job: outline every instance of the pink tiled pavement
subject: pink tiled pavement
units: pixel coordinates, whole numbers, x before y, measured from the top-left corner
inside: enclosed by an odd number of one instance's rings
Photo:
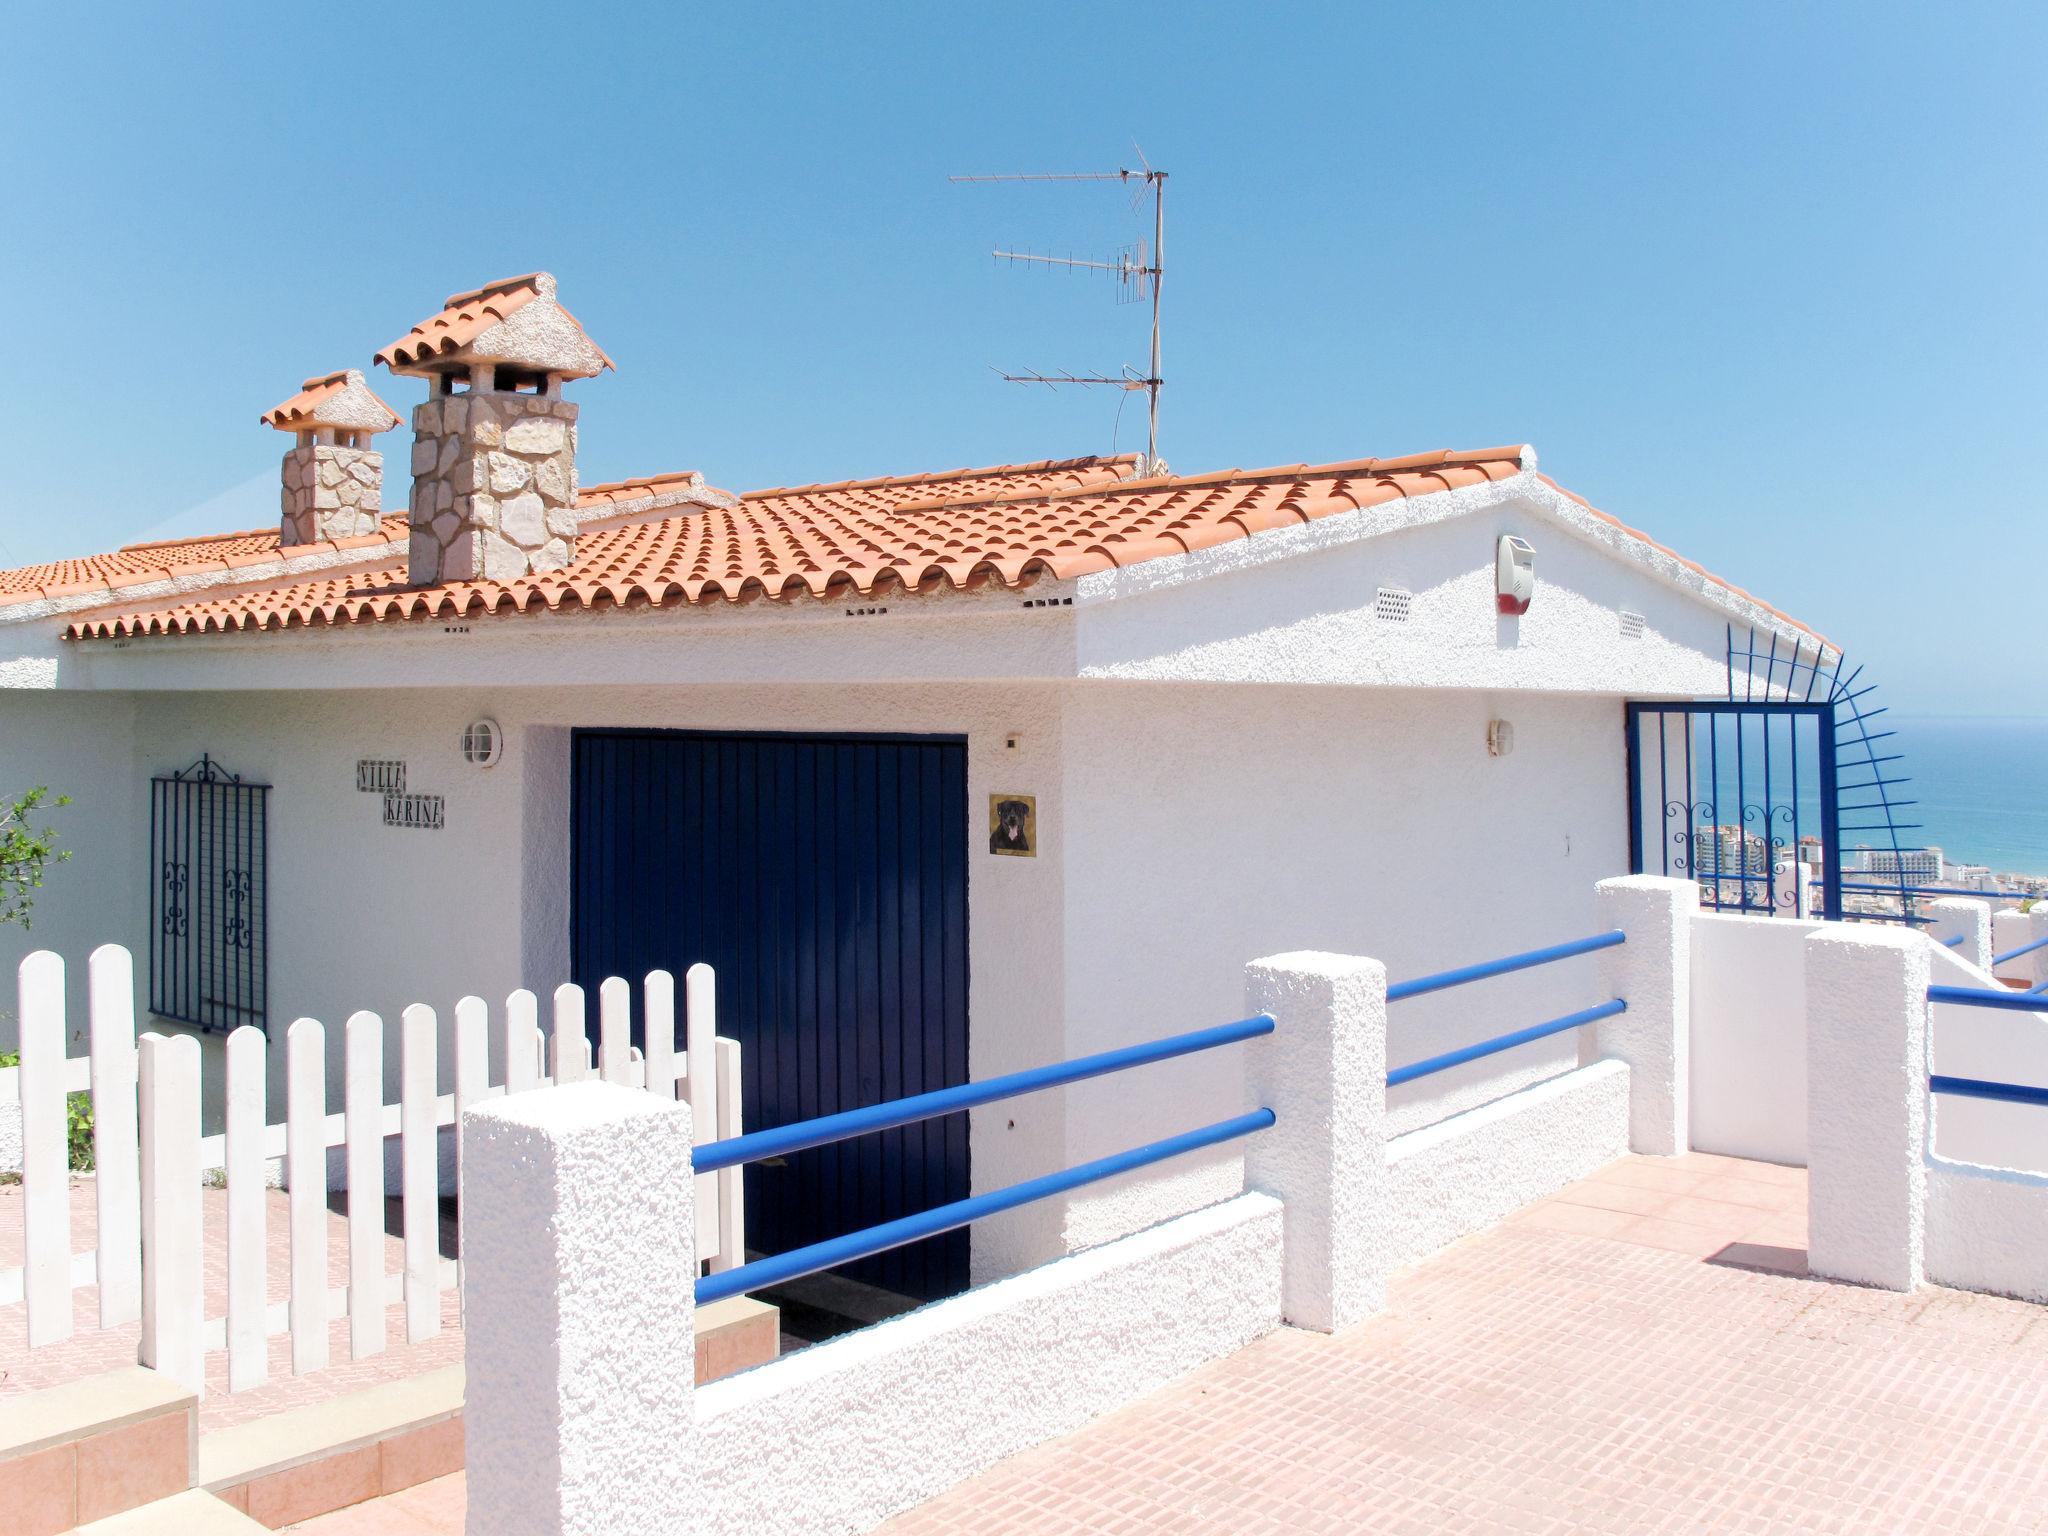
[[[386,1310],[387,1350],[359,1361],[350,1360],[346,1319],[329,1325],[330,1368],[296,1378],[291,1374],[289,1338],[270,1340],[270,1380],[258,1387],[228,1395],[225,1351],[213,1351],[207,1357],[208,1383],[199,1408],[202,1433],[461,1362],[462,1337],[456,1296],[452,1290],[441,1297],[442,1332],[435,1338],[408,1345],[402,1305]],[[0,1307],[0,1395],[45,1387],[136,1362],[139,1323],[99,1330],[97,1287],[84,1287],[73,1293],[74,1336],[56,1344],[28,1350],[25,1308],[19,1303]],[[208,1318],[225,1313],[225,1191],[201,1191],[205,1241],[202,1259]],[[267,1209],[268,1298],[275,1303],[290,1293],[286,1195],[272,1190]],[[0,1269],[22,1264],[22,1188],[17,1184],[0,1187]],[[96,1229],[93,1181],[74,1177],[70,1194],[73,1251],[89,1249]],[[347,1279],[346,1221],[342,1215],[329,1215],[328,1257],[330,1285],[344,1285]],[[385,1272],[396,1273],[402,1268],[403,1243],[394,1236],[385,1241]],[[452,1251],[444,1235],[443,1252]]]
[[[1285,1329],[1071,1435],[1020,1455],[882,1527],[889,1536],[1058,1536],[1062,1533],[1269,1533],[1296,1536],[1365,1532],[1980,1532],[2048,1530],[2048,1308],[1929,1287],[1907,1296],[1809,1280],[1803,1266],[1804,1173],[1694,1154],[1677,1160],[1629,1158],[1396,1277],[1384,1312],[1333,1338]],[[395,1495],[307,1523],[303,1536],[435,1536],[454,1530],[462,1480],[455,1476],[408,1505]]]

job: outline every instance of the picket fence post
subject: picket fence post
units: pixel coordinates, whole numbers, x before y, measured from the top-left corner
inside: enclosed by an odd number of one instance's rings
[[[720,1170],[711,1176],[716,1182],[717,1247],[707,1266],[714,1273],[730,1270],[744,1262],[744,1168],[736,1166]],[[716,1117],[722,1140],[743,1134],[740,1094],[740,1047],[736,1040],[721,1038],[715,1041],[716,1081]]]
[[[30,1348],[66,1339],[73,1334],[66,1073],[65,974],[62,958],[46,950],[27,955],[18,967],[19,1085],[22,1112],[24,1217],[24,1293]]]
[[[262,1145],[266,1126],[265,1081],[265,1039],[262,1030],[247,1024],[229,1034],[225,1052],[225,1116],[224,1161],[227,1185],[227,1310],[228,1390],[233,1393],[262,1383],[268,1374],[266,1273],[267,1267],[266,1194]]]
[[[538,1001],[534,993],[526,989],[517,989],[507,997],[505,1029],[506,1087],[507,1094],[529,1091],[540,1086],[541,1066],[541,1043],[538,1022]]]
[[[290,1291],[289,1316],[293,1373],[302,1374],[325,1369],[329,1362],[328,1212],[325,1199],[327,1172],[324,1026],[311,1018],[293,1021],[287,1032],[287,1146],[290,1222]]]
[[[552,1080],[557,1087],[581,1080],[587,1076],[587,1044],[585,1030],[585,1002],[583,988],[573,983],[563,983],[554,990],[554,1006]]]
[[[719,1137],[715,1061],[716,979],[713,967],[699,961],[688,968],[685,978],[685,1040],[688,1076],[687,1100],[690,1105],[695,1145],[703,1145]],[[700,1255],[713,1256],[719,1251],[719,1234],[716,1174],[698,1174],[694,1194],[697,1248]]]
[[[96,1274],[102,1330],[138,1320],[141,1301],[141,1249],[136,1057],[132,961],[127,949],[109,943],[93,951],[88,960],[91,1086],[93,1096],[97,1259]]]
[[[200,1394],[204,1389],[202,1227],[198,1161],[200,1054],[196,1039],[146,1032],[138,1040],[141,1158],[140,1180],[143,1277],[139,1363],[159,1371]]]
[[[401,1015],[401,1186],[403,1254],[403,1293],[408,1343],[437,1336],[440,1326],[438,1275],[438,1131],[436,1120],[438,1018],[431,1006],[412,1004]]]
[[[648,973],[643,984],[643,1048],[646,1071],[646,1088],[665,1101],[672,1101],[677,1097],[674,998],[674,977],[665,970],[658,969]]]
[[[622,977],[605,978],[599,988],[599,1075],[604,1081],[630,1087],[631,988]]]
[[[383,1024],[378,1014],[359,1010],[346,1023],[344,1084],[348,1235],[348,1312],[351,1358],[360,1360],[385,1348],[383,1245],[384,1241],[383,1068]]]

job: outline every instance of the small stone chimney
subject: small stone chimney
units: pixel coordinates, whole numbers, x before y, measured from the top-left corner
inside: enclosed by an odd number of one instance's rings
[[[371,437],[399,425],[400,417],[368,388],[361,370],[348,370],[305,380],[300,392],[261,416],[262,423],[295,435],[295,444],[282,459],[280,544],[287,547],[374,533],[380,527],[382,455],[368,447]]]
[[[476,579],[501,581],[565,567],[573,561],[577,529],[576,406],[560,398],[563,380],[591,377],[614,364],[555,300],[555,278],[541,271],[450,296],[442,310],[376,356],[395,373],[427,378],[431,397],[414,411],[413,485],[409,513],[409,579],[413,585]]]

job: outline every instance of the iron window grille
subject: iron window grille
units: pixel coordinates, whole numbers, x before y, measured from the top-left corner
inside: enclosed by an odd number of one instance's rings
[[[270,786],[246,781],[204,756],[189,768],[151,780],[149,1009],[158,1017],[225,1032],[248,1023],[267,1029],[267,798]]]

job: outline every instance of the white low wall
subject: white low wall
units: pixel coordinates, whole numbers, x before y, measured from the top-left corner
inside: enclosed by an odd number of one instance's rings
[[[2048,1177],[1933,1158],[1928,1164],[1924,1237],[1926,1278],[1934,1283],[2048,1304]],[[2036,1107],[2036,1117],[2048,1113]]]
[[[2048,1012],[2020,1012],[1936,1002],[1929,1011],[1933,1071],[1943,1075],[2048,1087]],[[1959,1163],[2048,1174],[2048,1108],[1938,1094],[1933,1101],[1932,1149],[1938,1156]],[[1931,961],[1930,974],[1936,984],[1989,989],[1998,985],[1988,973],[1964,962],[1945,949],[1936,949]]]
[[[1692,924],[1690,1133],[1693,1150],[1793,1165],[1807,1162],[1807,1091],[1804,965],[1806,938],[1822,925],[1781,917],[1745,917],[1702,912]]]
[[[1780,918],[1700,913],[1693,921],[1691,997],[1691,1143],[1694,1150],[1795,1165],[1808,1161],[1806,938],[1826,925]],[[2048,1084],[2048,1015],[1935,1004],[1930,1015],[1933,1070],[1941,1074],[2007,1082]],[[1932,1150],[1956,1162],[2048,1173],[2048,1121],[2038,1107],[1940,1096],[1934,1106]],[[1930,942],[1929,967],[1936,984],[1989,989],[1999,985],[1990,974],[1946,947]]]
[[[1248,1194],[701,1388],[697,1395],[697,1439],[688,1452],[699,1469],[702,1533],[849,1533],[863,1531],[1016,1453],[1153,1391],[1200,1364],[1235,1351],[1280,1325],[1282,1207],[1269,1196]]]
[[[1405,1265],[1500,1219],[1629,1152],[1630,1068],[1620,1061],[1608,1060],[1583,1067],[1388,1142],[1387,1249],[1392,1265]]]

